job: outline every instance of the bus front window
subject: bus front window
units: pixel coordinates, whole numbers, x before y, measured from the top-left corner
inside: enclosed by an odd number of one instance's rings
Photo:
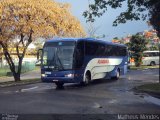
[[[54,69],[57,70],[63,70],[72,69],[73,63],[73,56],[75,44],[75,42],[71,42],[67,41],[68,42],[54,42],[45,44],[43,54],[43,65],[44,67],[48,66],[46,67],[51,68],[54,70]]]

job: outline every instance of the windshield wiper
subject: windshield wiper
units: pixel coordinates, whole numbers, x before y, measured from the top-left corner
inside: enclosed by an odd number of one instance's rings
[[[54,51],[53,55],[54,54],[52,58],[48,64],[48,66],[53,66],[55,67],[51,69],[53,70],[54,69],[56,69],[58,68],[59,70],[59,66],[57,65],[56,58],[56,53]]]
[[[61,69],[64,70],[64,67],[57,53],[58,52],[58,48],[56,54],[56,55],[60,65]]]
[[[48,66],[52,65],[52,62],[54,65],[55,63],[55,52],[52,58],[48,64]],[[53,63],[53,62],[54,62],[54,63]]]

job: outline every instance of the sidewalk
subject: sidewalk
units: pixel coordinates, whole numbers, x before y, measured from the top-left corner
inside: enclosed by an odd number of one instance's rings
[[[35,70],[22,74],[21,75],[21,80],[32,79],[37,78],[41,78],[40,70]],[[9,77],[3,76],[5,77],[0,77],[0,83],[5,82],[14,81],[14,78],[13,77]]]

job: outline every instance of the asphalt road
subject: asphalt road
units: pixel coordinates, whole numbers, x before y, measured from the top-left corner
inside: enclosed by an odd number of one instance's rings
[[[76,84],[66,84],[63,90],[57,90],[54,84],[43,83],[39,83],[27,85],[15,86],[10,87],[0,88],[0,113],[19,114],[129,114],[138,114],[142,113],[153,114],[160,113],[160,108],[159,103],[154,103],[152,99],[146,94],[139,93],[135,93],[132,89],[134,87],[146,83],[154,82],[158,82],[159,78],[159,69],[148,69],[146,70],[129,71],[126,76],[122,76],[119,80],[98,80],[93,82],[88,86],[84,87]]]

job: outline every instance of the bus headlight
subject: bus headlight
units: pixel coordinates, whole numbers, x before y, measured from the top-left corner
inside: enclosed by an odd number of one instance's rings
[[[68,74],[64,76],[66,77],[70,77],[70,78],[75,76],[73,75],[75,74]]]
[[[45,74],[41,74],[42,77],[46,77],[46,75]]]

